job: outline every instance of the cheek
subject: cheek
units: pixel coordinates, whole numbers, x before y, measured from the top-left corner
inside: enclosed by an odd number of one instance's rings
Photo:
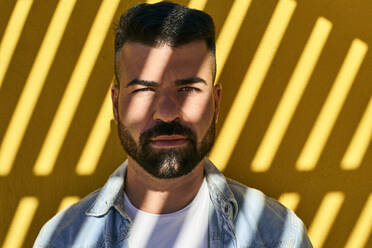
[[[152,103],[152,98],[148,97],[137,98],[133,97],[129,98],[130,97],[126,97],[121,101],[119,103],[119,114],[121,122],[128,128],[142,129],[142,126],[149,117]]]
[[[195,126],[195,130],[199,133],[204,133],[209,126],[213,118],[214,112],[215,111],[214,107],[214,103],[212,97],[208,96],[204,96],[206,97],[200,98],[201,97],[195,98],[191,97],[185,100],[182,107],[182,111],[184,116],[185,121],[190,123],[191,125]]]

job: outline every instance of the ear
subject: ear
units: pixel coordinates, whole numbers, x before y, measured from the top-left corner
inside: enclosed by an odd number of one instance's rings
[[[222,89],[222,85],[220,83],[216,83],[218,84],[215,84],[213,89],[215,105],[216,118],[216,122],[217,122],[219,114],[220,108],[221,95]]]
[[[119,119],[118,106],[119,92],[120,90],[118,85],[114,82],[113,82],[111,86],[111,96],[113,109],[113,113],[115,121],[116,125],[117,124]]]

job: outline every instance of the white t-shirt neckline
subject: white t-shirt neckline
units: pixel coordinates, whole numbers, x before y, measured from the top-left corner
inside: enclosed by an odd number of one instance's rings
[[[200,188],[197,194],[191,202],[183,208],[174,212],[165,214],[156,214],[147,212],[139,209],[134,206],[129,199],[126,193],[124,191],[124,202],[125,210],[129,217],[132,219],[134,218],[136,214],[141,214],[145,215],[150,218],[154,217],[155,218],[160,218],[158,217],[164,218],[173,217],[181,215],[186,213],[188,209],[189,209],[198,204],[201,197],[202,197],[203,193],[208,192],[207,183],[205,177]]]
[[[201,186],[196,196],[188,205],[181,209],[172,213],[164,214],[155,214],[146,212],[136,208],[130,201],[127,195],[124,192],[124,209],[133,222],[129,233],[129,247],[143,248],[148,247],[174,247],[195,247],[199,248],[208,246],[208,214],[210,201],[207,183],[205,177]]]

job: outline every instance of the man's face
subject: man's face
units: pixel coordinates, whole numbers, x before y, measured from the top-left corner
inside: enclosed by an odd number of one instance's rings
[[[135,42],[126,42],[117,57],[117,70],[121,88],[113,84],[112,91],[112,96],[115,118],[118,123],[119,138],[128,155],[133,159],[149,173],[158,178],[173,178],[187,174],[199,163],[212,147],[215,134],[215,126],[220,98],[220,85],[213,86],[213,69],[214,61],[209,52],[204,41],[195,41],[176,48],[165,45],[158,47],[153,47]]]

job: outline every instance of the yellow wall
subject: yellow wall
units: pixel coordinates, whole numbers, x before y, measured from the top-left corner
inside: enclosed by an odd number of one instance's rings
[[[223,83],[223,97],[217,142],[210,156],[225,174],[278,199],[297,213],[305,223],[315,247],[372,247],[372,186],[371,176],[372,148],[370,142],[372,134],[372,57],[369,49],[372,44],[372,2],[365,0],[222,0],[181,0],[176,2],[204,9],[214,17],[217,30],[219,82]],[[113,23],[129,7],[141,1],[100,0],[1,0],[0,17],[0,220],[0,245],[4,247],[30,247],[43,223],[61,208],[77,200],[100,186],[125,157],[118,140],[107,93],[113,77]]]

